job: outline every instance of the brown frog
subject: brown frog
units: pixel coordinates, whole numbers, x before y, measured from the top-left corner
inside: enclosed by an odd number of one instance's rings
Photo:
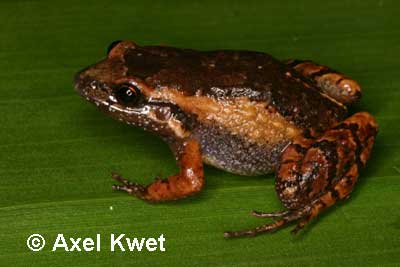
[[[290,60],[282,62],[265,53],[245,51],[221,50],[207,52],[161,46],[141,46],[129,41],[117,41],[110,45],[107,58],[79,72],[75,78],[75,87],[81,95],[114,118],[157,134],[169,144],[180,166],[180,172],[165,179],[157,179],[147,186],[128,181],[116,173],[112,175],[120,184],[112,187],[147,201],[155,202],[179,199],[200,191],[204,185],[203,163],[240,175],[259,175],[275,172],[277,194],[287,210],[273,213],[253,212],[254,216],[277,218],[274,222],[252,229],[225,233],[226,238],[247,235],[252,236],[265,232],[271,232],[294,221],[298,222],[294,233],[324,210],[340,200],[348,198],[355,185],[360,169],[367,163],[377,132],[377,122],[368,112],[361,112],[348,117],[346,107],[360,99],[361,89],[357,82],[325,66],[309,61]]]

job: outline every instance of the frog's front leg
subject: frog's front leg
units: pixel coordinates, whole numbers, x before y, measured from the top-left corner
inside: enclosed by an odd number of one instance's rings
[[[304,76],[309,78],[315,80],[319,88],[325,93],[339,102],[344,104],[349,105],[357,101],[361,98],[361,88],[359,84],[354,80],[341,73],[338,72],[326,66],[318,64],[312,61],[308,60],[289,60],[284,63],[293,68]]]
[[[322,136],[314,140],[303,137],[299,137],[283,151],[276,173],[276,189],[279,197],[288,210],[283,212],[273,213],[252,212],[256,217],[280,217],[275,222],[263,225],[254,229],[225,233],[226,238],[247,235],[253,236],[265,232],[271,232],[294,221],[298,221],[293,233],[295,233],[321,212],[334,204],[339,200],[347,199],[355,185],[361,167],[365,166],[371,151],[377,131],[377,123],[369,113],[361,112],[354,115],[325,132]]]
[[[152,183],[146,186],[130,182],[117,174],[113,174],[113,178],[120,182],[122,185],[114,185],[112,189],[124,191],[139,198],[149,201],[154,202],[177,199],[185,197],[200,191],[204,184],[204,179],[203,166],[201,152],[199,143],[194,140],[189,140],[184,142],[179,146],[179,150],[177,154],[180,165],[180,173],[176,175],[170,176],[166,179],[157,179]]]

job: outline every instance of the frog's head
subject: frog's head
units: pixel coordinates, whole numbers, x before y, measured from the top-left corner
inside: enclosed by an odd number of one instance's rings
[[[118,41],[111,44],[108,50],[107,58],[95,64],[88,67],[76,74],[75,79],[75,88],[82,96],[108,114],[112,117],[128,124],[134,125],[159,134],[168,136],[175,135],[179,137],[184,137],[186,133],[183,119],[184,115],[178,106],[167,100],[156,96],[157,90],[148,86],[141,75],[132,75],[132,71],[130,71],[125,59],[127,54],[131,53],[135,50],[136,46],[133,42],[127,41]],[[140,69],[140,66],[135,66],[134,69]]]

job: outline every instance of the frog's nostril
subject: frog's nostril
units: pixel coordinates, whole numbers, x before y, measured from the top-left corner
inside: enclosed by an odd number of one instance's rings
[[[121,40],[117,40],[117,41],[112,42],[109,46],[107,50],[107,54],[109,54],[112,49],[118,44],[122,41]]]

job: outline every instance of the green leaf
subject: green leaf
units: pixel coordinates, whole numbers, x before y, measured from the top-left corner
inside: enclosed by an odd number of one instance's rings
[[[114,1],[108,0],[72,1],[12,1],[2,0],[0,6],[0,169],[0,264],[7,266],[45,265],[52,266],[118,265],[152,266],[394,266],[400,264],[400,146],[399,142],[400,86],[399,66],[400,38],[399,2],[383,0],[375,1],[164,1]],[[275,193],[273,176],[243,177],[206,167],[206,187],[199,195],[181,201],[152,205],[111,190],[111,171],[117,171],[140,182],[151,182],[154,176],[173,174],[177,168],[168,147],[156,137],[108,118],[80,98],[73,89],[72,82],[74,73],[104,56],[109,43],[120,39],[131,39],[141,44],[161,44],[207,50],[223,48],[265,51],[279,58],[313,59],[339,70],[358,80],[363,86],[363,99],[352,111],[367,110],[376,116],[380,129],[372,156],[351,198],[322,215],[297,236],[291,236],[289,227],[274,234],[250,238],[224,240],[223,231],[259,226],[267,221],[249,216],[251,209],[274,211],[283,208]],[[133,238],[165,236],[165,252],[110,252],[108,241],[111,233],[123,233]],[[71,237],[95,237],[97,232],[102,235],[101,252],[80,252],[50,251],[58,233]],[[43,251],[31,252],[26,245],[27,236],[36,233],[42,234],[47,242]]]

